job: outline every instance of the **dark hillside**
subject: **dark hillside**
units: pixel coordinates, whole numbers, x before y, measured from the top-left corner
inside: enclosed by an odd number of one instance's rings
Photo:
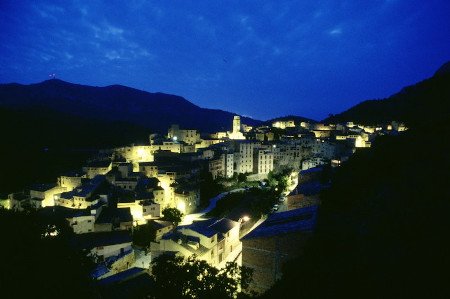
[[[323,121],[327,123],[332,123],[352,121],[356,123],[371,124],[377,124],[389,121],[396,120],[405,122],[411,126],[432,120],[450,120],[450,73],[447,66],[445,65],[436,72],[435,76],[418,83],[414,85],[403,88],[399,93],[393,95],[386,99],[364,101],[342,113],[329,117]]]
[[[317,232],[306,251],[305,256],[286,266],[284,278],[266,294],[266,298],[294,297],[303,298],[351,298],[372,297],[376,298],[395,297],[448,297],[450,288],[445,274],[450,266],[448,255],[450,251],[450,192],[448,181],[450,143],[445,140],[450,134],[450,124],[446,122],[435,122],[415,128],[400,136],[380,138],[371,149],[357,153],[334,176],[332,188],[323,193]]]

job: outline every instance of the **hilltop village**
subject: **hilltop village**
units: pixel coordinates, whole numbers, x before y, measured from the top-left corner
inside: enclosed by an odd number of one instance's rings
[[[240,116],[234,116],[230,131],[205,134],[194,129],[181,128],[172,124],[166,135],[150,134],[148,144],[101,150],[79,169],[59,175],[52,184],[36,184],[26,190],[10,194],[0,202],[5,209],[22,210],[32,209],[47,217],[54,217],[65,220],[74,232],[74,244],[92,258],[97,265],[91,276],[105,284],[151,272],[151,260],[165,253],[186,257],[193,255],[218,268],[224,267],[226,262],[236,262],[254,269],[251,290],[262,294],[281,276],[281,264],[293,256],[314,229],[317,207],[321,203],[317,194],[329,184],[323,177],[324,170],[340,166],[357,150],[368,148],[377,136],[402,132],[407,129],[403,124],[394,122],[372,126],[351,123],[337,124],[325,124],[282,119],[265,126],[253,127],[241,123]],[[176,209],[183,215],[179,222],[171,220],[164,212]],[[142,227],[148,227],[152,233],[142,239]],[[59,233],[50,231],[50,235]]]

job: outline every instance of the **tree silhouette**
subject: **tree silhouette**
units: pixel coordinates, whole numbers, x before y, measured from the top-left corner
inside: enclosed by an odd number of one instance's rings
[[[176,227],[180,221],[181,223],[182,218],[184,215],[181,211],[176,208],[164,208],[162,212],[163,215],[162,220],[171,221]]]
[[[155,298],[236,298],[238,295],[242,297],[246,296],[240,291],[247,289],[252,278],[252,269],[239,266],[235,263],[227,263],[224,268],[218,269],[208,264],[206,261],[197,259],[194,255],[186,258],[167,255],[163,255],[153,260],[152,274],[156,283]]]

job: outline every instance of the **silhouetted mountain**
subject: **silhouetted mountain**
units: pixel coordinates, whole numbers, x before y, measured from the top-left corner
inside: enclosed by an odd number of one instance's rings
[[[265,123],[270,125],[271,124],[274,122],[278,121],[282,121],[293,120],[297,124],[301,122],[305,122],[316,123],[317,121],[315,120],[300,116],[290,115],[287,116],[279,117],[268,120]]]
[[[42,107],[57,112],[62,112],[77,116],[99,120],[122,121],[141,126],[157,131],[165,132],[171,124],[176,123],[185,128],[195,128],[205,132],[210,132],[230,129],[234,113],[218,110],[201,108],[181,97],[162,93],[151,93],[119,85],[113,85],[105,87],[97,87],[74,84],[54,79],[35,84],[28,85],[14,84],[0,84],[0,107],[13,108],[19,108]],[[243,116],[242,122],[254,125],[261,122]]]
[[[138,143],[148,143],[148,137],[150,130],[139,126],[117,121],[96,120],[54,111],[47,108],[35,107],[20,109],[4,108],[0,107],[0,125],[2,129],[0,153],[2,160],[2,170],[0,174],[0,193],[18,191],[32,183],[43,182],[54,182],[57,176],[63,172],[81,167],[82,163],[91,155],[95,149]]]
[[[450,72],[450,61],[444,64],[435,72],[434,76],[446,74],[449,74]]]
[[[444,138],[450,134],[450,120],[432,122],[414,127],[399,136],[382,136],[375,141],[372,148],[356,152],[348,161],[334,171],[331,188],[322,192],[316,232],[305,248],[302,256],[283,265],[283,277],[263,298],[368,298],[417,298],[421,297],[448,298],[450,294],[450,286],[442,274],[450,267],[450,261],[447,257],[450,249],[450,190],[448,186],[448,177],[450,144]]]
[[[339,114],[329,117],[323,121],[327,123],[353,121],[357,123],[374,124],[394,120],[403,121],[410,125],[413,125],[429,121],[431,119],[450,119],[450,62],[445,64],[436,72],[434,76],[414,85],[403,88],[399,93],[393,95],[386,99],[378,100],[367,100]]]

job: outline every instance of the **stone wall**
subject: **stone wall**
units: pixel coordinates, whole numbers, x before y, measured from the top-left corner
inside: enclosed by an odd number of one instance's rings
[[[242,256],[242,264],[253,269],[253,280],[248,291],[254,291],[258,293],[263,293],[273,285],[275,281],[281,278],[282,274],[282,265],[289,260],[300,255],[306,242],[310,235],[310,233],[296,232],[292,233],[275,236],[247,239],[242,240],[243,245]]]

